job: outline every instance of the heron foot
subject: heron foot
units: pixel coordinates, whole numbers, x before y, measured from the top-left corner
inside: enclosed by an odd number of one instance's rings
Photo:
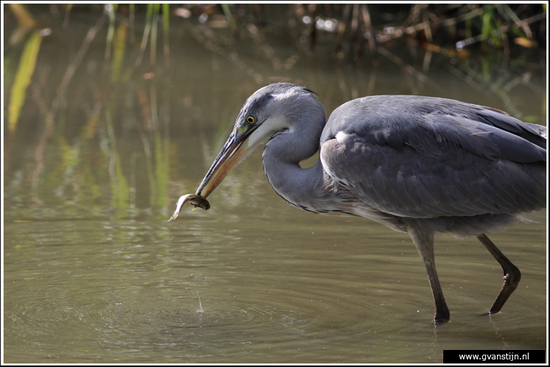
[[[444,310],[438,310],[434,316],[434,325],[438,325],[448,323],[450,320],[450,313],[448,309]]]
[[[521,279],[521,273],[519,269],[514,265],[510,261],[510,263],[503,265],[504,274],[503,278],[503,282],[501,290],[494,302],[488,314],[494,314],[499,312],[507,300],[516,289]]]
[[[521,279],[521,272],[494,244],[485,234],[481,234],[477,238],[487,249],[500,264],[504,273],[502,287],[489,312],[491,315],[499,312],[507,300],[516,289]]]

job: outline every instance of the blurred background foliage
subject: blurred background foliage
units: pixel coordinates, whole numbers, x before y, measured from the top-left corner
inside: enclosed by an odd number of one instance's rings
[[[4,163],[9,172],[5,186],[12,189],[11,203],[26,202],[16,188],[30,181],[31,202],[37,205],[44,203],[46,192],[55,192],[59,203],[74,203],[76,212],[82,203],[92,204],[107,196],[120,215],[135,207],[166,207],[171,180],[183,180],[181,173],[169,165],[175,149],[169,138],[175,126],[170,124],[171,104],[176,103],[189,107],[188,119],[178,122],[178,129],[189,128],[197,121],[209,120],[207,110],[221,109],[224,119],[231,120],[234,116],[220,100],[234,98],[238,107],[258,85],[274,81],[255,60],[268,60],[279,74],[305,64],[328,65],[358,65],[370,69],[389,62],[398,66],[405,74],[441,89],[446,87],[428,79],[425,74],[434,64],[449,63],[456,72],[480,88],[490,90],[508,103],[507,111],[525,121],[538,122],[537,114],[526,114],[511,101],[507,93],[519,85],[545,93],[545,82],[533,79],[532,71],[546,69],[546,3],[523,3],[513,4],[219,4],[4,4]],[[182,33],[189,34],[207,50],[231,60],[233,66],[249,77],[240,87],[247,92],[233,92],[230,85],[203,98],[212,103],[200,109],[193,103],[199,90],[191,84],[210,82],[199,74],[189,85],[179,86],[177,102],[173,100],[174,90],[165,87],[175,70],[185,68],[185,61],[172,55],[179,47]],[[228,126],[211,126],[217,130],[217,143],[192,159],[210,160],[226,135]],[[50,56],[50,52],[67,67],[58,68],[39,61]],[[334,87],[343,92],[345,99],[359,97],[353,88]],[[129,143],[128,134],[134,134],[141,143],[139,154]],[[174,184],[174,197],[192,189]],[[518,77],[504,72],[513,68],[526,70]],[[62,37],[67,30],[83,37]],[[317,85],[311,89],[329,91],[329,86]],[[149,195],[135,195],[141,190],[149,191]],[[22,161],[27,163],[24,168],[16,169]],[[324,92],[330,103],[332,93]],[[83,18],[94,20],[82,23]]]

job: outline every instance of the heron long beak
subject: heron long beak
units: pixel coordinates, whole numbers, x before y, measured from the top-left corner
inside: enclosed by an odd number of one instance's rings
[[[253,130],[250,130],[242,134],[232,133],[231,135],[219,153],[205,176],[195,194],[207,198],[223,180],[232,168],[239,160],[248,149],[248,147],[245,143],[247,138]]]

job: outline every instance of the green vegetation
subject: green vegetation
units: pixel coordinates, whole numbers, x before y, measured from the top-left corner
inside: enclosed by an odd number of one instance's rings
[[[186,59],[194,57],[187,42],[195,42],[212,55],[212,71],[222,62],[246,76],[241,79],[242,89],[249,91],[293,71],[316,67],[338,72],[338,68],[353,68],[359,74],[386,63],[395,66],[403,74],[402,83],[418,84],[411,91],[416,92],[424,85],[445,89],[428,72],[442,64],[476,88],[488,91],[506,103],[507,111],[527,121],[537,122],[537,116],[545,114],[547,104],[541,103],[541,111],[526,113],[516,106],[510,94],[518,88],[528,88],[544,94],[545,88],[531,76],[545,64],[546,8],[543,4],[420,4],[416,5],[318,4],[224,4],[220,5],[138,4],[75,4],[49,5],[5,5],[6,43],[4,59],[5,121],[5,164],[9,173],[19,163],[22,150],[26,152],[23,173],[31,201],[38,204],[44,200],[59,200],[59,205],[74,204],[76,209],[91,206],[107,196],[116,216],[123,216],[136,207],[157,208],[163,217],[173,210],[173,199],[184,192],[169,193],[170,185],[182,178],[180,172],[171,171],[171,162],[184,166],[170,137],[172,128],[187,129],[200,126],[193,116],[193,99],[198,92],[193,83],[209,83],[209,74],[197,76],[187,69]],[[230,122],[235,112],[226,106],[242,103],[244,97],[227,89],[203,97]],[[170,103],[186,105],[190,114],[180,121],[170,123]],[[326,88],[325,99],[342,93],[339,85],[318,81],[320,88]],[[169,82],[176,71],[189,74],[189,84],[173,85]],[[227,125],[216,125],[218,140],[223,141],[228,129]],[[271,75],[258,66],[260,61],[272,64]],[[141,146],[129,147],[128,136],[136,137]],[[506,72],[511,69],[524,70],[519,77]],[[215,154],[218,147],[212,145],[203,155]],[[356,97],[353,85],[346,98]],[[8,174],[8,186],[18,180]],[[52,192],[60,192],[58,199],[47,196]],[[79,24],[87,24],[88,29],[81,31]],[[363,86],[373,82],[363,77]],[[83,35],[76,42],[73,33]]]

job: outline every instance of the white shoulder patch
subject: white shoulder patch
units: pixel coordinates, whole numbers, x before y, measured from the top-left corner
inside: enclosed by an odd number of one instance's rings
[[[342,144],[346,142],[349,137],[349,134],[344,133],[343,131],[339,131],[336,135],[335,137],[338,142],[338,143]]]

